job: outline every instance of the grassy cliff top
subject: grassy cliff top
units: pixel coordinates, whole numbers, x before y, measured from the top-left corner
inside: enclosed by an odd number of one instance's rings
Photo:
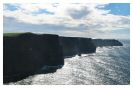
[[[17,35],[23,34],[25,33],[3,33],[3,36],[12,37],[19,36]]]
[[[12,33],[3,33],[3,36],[6,37],[14,37],[24,34],[28,34],[41,35],[49,35],[52,36],[50,35],[55,36],[55,35],[58,36],[55,34],[41,34],[29,32],[17,32],[19,33],[15,32],[17,33],[14,32]]]

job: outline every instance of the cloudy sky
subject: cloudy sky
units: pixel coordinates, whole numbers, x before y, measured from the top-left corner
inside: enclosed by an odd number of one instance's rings
[[[4,32],[29,32],[40,33],[57,34],[63,36],[72,36],[83,37],[102,38],[108,38],[129,39],[130,29],[130,4],[126,3],[105,3],[101,4],[85,3],[74,3],[70,4],[54,3],[41,4],[35,3],[30,4],[26,3],[22,4],[16,4],[4,4],[4,8],[3,12],[4,22],[3,21],[4,28]]]

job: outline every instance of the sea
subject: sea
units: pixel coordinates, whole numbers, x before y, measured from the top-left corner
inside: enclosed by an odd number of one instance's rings
[[[101,47],[97,47],[96,52],[97,53],[86,54],[82,54],[82,56],[78,56],[77,54],[76,56],[69,58],[67,58],[66,57],[64,66],[53,73],[43,74],[37,74],[33,75],[21,80],[16,82],[11,82],[7,84],[12,85],[130,85],[130,41],[128,40],[120,40],[123,44],[123,46],[111,46]]]

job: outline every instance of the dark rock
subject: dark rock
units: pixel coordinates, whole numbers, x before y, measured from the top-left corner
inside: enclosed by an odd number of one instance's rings
[[[3,62],[4,82],[6,82],[11,81],[15,79],[15,76],[17,79],[17,76],[22,77],[27,75],[32,74],[40,69],[46,65],[47,66],[57,66],[57,68],[55,68],[56,70],[60,64],[61,65],[64,65],[64,62],[62,50],[59,42],[59,38],[58,35],[51,35],[47,34],[43,35],[39,35],[28,33],[24,33],[26,34],[22,34],[16,37],[4,37],[4,46],[3,50],[4,54],[3,56],[4,56]]]
[[[107,46],[123,46],[123,44],[117,40],[113,39],[93,39],[93,43],[98,47]]]
[[[96,51],[96,47],[93,43],[91,38],[70,37],[59,37],[58,35],[44,34],[37,35],[37,34],[28,33],[24,33],[13,37],[14,36],[7,37],[9,36],[4,36],[3,41],[4,39],[3,43],[4,47],[3,48],[4,57],[3,62],[3,77],[4,83],[12,81],[17,81],[30,75],[43,73],[43,74],[51,72],[55,72],[57,69],[61,68],[64,64],[64,58],[67,57],[71,57],[77,54],[77,55],[81,56],[81,54],[84,54],[93,53]]]
[[[84,54],[93,53],[96,51],[96,47],[93,42],[91,38],[79,38],[79,47],[80,53]]]
[[[79,53],[80,53],[78,49],[79,49],[78,46],[79,43],[77,42],[79,42],[78,39],[79,38],[69,37],[60,37],[60,42],[62,46],[63,52],[63,56],[66,57],[73,56]]]
[[[96,51],[96,47],[93,43],[91,38],[87,38],[73,37],[60,37],[60,40],[63,50],[64,57],[71,57],[76,55],[76,54],[80,56],[81,56],[81,54],[95,53],[94,52]]]

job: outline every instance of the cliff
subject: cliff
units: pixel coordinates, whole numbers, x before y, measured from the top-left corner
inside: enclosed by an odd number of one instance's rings
[[[117,40],[113,39],[93,39],[93,43],[98,47],[107,46],[123,46],[123,44]]]
[[[59,43],[59,36],[57,35],[51,35],[47,34],[39,35],[28,33],[24,33],[26,34],[21,34],[17,36],[13,37],[4,36],[3,46],[4,44],[3,50],[4,56],[3,54],[4,59],[3,60],[3,64],[4,82],[12,81],[17,80],[14,78],[18,77],[21,77],[32,74],[36,72],[45,66],[55,66],[64,65],[64,60],[62,51],[61,47]],[[57,69],[56,67],[55,69]]]
[[[79,49],[81,54],[83,54],[94,53],[96,51],[96,47],[91,38],[79,38]]]
[[[56,35],[48,34],[36,34],[28,33],[10,34],[10,33],[3,37],[3,70],[4,68],[3,72],[4,82],[16,81],[20,79],[36,73],[43,71],[43,74],[48,72],[55,71],[64,65],[64,59],[67,57],[71,57],[77,55],[92,53],[94,53],[96,50],[96,46],[105,45],[105,41],[107,46],[108,45],[114,45],[114,41],[115,40],[107,41],[109,40],[104,41],[98,40],[93,40],[90,38],[72,37],[64,37]],[[117,42],[115,41],[116,42],[115,45]]]
[[[60,37],[60,42],[63,49],[63,56],[65,57],[69,57],[73,56],[77,54],[80,56],[81,54],[94,53],[96,51],[96,47],[93,43],[91,38],[87,38],[73,37]]]

